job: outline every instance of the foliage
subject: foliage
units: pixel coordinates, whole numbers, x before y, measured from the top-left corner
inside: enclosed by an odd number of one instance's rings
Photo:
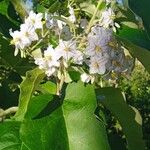
[[[149,98],[150,93],[149,89],[150,85],[150,76],[141,65],[137,65],[132,73],[132,75],[130,81],[126,79],[122,79],[120,84],[120,88],[124,91],[127,98],[127,102],[131,105],[135,107],[140,111],[143,121],[143,134],[145,141],[146,139],[147,148],[149,148],[150,147],[149,142],[149,136],[148,132],[150,131],[149,125],[150,119],[148,115],[149,113],[149,111],[150,97]]]
[[[142,150],[146,149],[143,138],[142,127],[144,132],[144,137],[148,149],[148,135],[146,133],[149,121],[148,112],[150,90],[149,86],[150,76],[148,72],[150,72],[150,42],[149,15],[149,2],[137,0],[137,3],[133,0],[126,1],[125,5],[119,4],[114,0],[110,1],[98,0],[100,1],[88,0],[84,1],[78,0],[59,0],[55,1],[42,0],[36,1],[24,0],[1,0],[0,5],[0,96],[0,150],[32,150],[36,149],[43,150],[101,150],[117,149]],[[145,68],[136,66],[136,59],[142,63]],[[69,42],[70,47],[66,47]]]

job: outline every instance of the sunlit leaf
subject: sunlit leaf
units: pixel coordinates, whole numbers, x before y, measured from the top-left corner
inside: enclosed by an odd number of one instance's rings
[[[90,85],[84,86],[84,84],[80,82],[76,83],[69,84],[66,90],[66,95],[63,103],[61,107],[59,107],[45,117],[33,120],[25,120],[21,128],[21,138],[25,145],[32,150],[33,149],[66,150],[74,150],[78,149],[83,150],[101,150],[99,149],[105,150],[109,150],[109,147],[106,134],[105,127],[103,122],[96,119],[94,113],[96,106],[95,92],[94,91],[93,86]]]
[[[23,120],[27,110],[28,106],[29,103],[33,93],[36,89],[40,82],[41,82],[45,75],[42,70],[41,70],[37,68],[36,69],[29,71],[26,73],[26,77],[23,81],[20,86],[20,90],[19,103],[19,108],[15,116],[15,119],[18,120]]]

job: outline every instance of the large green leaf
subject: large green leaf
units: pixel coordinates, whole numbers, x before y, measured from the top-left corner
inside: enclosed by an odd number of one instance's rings
[[[63,116],[62,117],[62,112],[61,108],[59,108],[49,116],[41,119],[32,120],[28,120],[28,119],[23,122],[20,133],[21,135],[21,139],[30,150],[36,150],[34,149],[41,150],[69,150],[68,145],[68,141],[67,136],[66,127]]]
[[[51,112],[49,116],[38,119],[32,120],[26,119],[23,123],[21,130],[21,138],[27,147],[32,150],[36,149],[63,150],[92,150],[90,149],[97,150],[109,150],[109,147],[106,134],[105,127],[103,122],[97,120],[94,113],[96,106],[96,101],[94,89],[92,85],[84,86],[84,84],[80,82],[76,83],[69,84],[66,90],[66,95],[62,106],[60,106],[52,112]],[[34,106],[34,102],[33,104],[32,109]],[[46,99],[46,94],[45,97]]]
[[[19,134],[20,122],[11,121],[7,121],[7,122],[0,123],[0,150],[20,150],[21,144],[22,143],[19,137]]]
[[[69,84],[66,90],[66,94],[64,102],[62,107],[64,115],[65,122],[67,129],[69,145],[70,150],[78,150],[76,149],[85,150],[92,150],[90,149],[97,150],[108,150],[109,146],[107,141],[107,137],[104,124],[103,122],[97,120],[94,114],[94,111],[96,107],[96,98],[93,86],[91,85],[84,86],[84,84],[80,82],[76,83]]]
[[[119,31],[118,29],[117,35],[119,35],[119,37],[126,39],[134,44],[138,45],[139,46],[147,49],[150,50],[150,41],[147,36],[146,32],[144,30],[131,28],[127,26],[123,25],[122,26],[122,27]]]
[[[150,60],[149,62],[150,56],[150,41],[147,37],[145,33],[145,31],[141,30],[139,30],[127,27],[128,26],[122,26],[124,27],[120,30],[119,31],[116,37],[123,42],[125,47],[129,50],[129,52],[141,62],[147,70],[149,73],[150,71]]]
[[[150,60],[149,62],[150,58],[150,51],[148,51],[148,50],[138,46],[125,39],[121,38],[120,39],[124,44],[124,45],[134,57],[136,57],[144,66],[149,73],[150,71]]]
[[[20,86],[20,90],[19,103],[19,108],[16,114],[15,115],[15,119],[18,120],[23,120],[27,110],[28,106],[29,103],[33,93],[36,89],[40,82],[41,82],[45,75],[43,71],[37,68],[36,69],[29,71],[26,73],[26,77],[23,81]]]
[[[107,87],[109,88],[104,88],[98,89],[96,90],[98,99],[105,107],[111,111],[113,115],[117,118],[120,123],[122,127],[122,129],[126,137],[127,142],[129,150],[144,150],[144,143],[142,135],[142,129],[141,124],[142,126],[142,121],[141,117],[139,113],[136,109],[131,107],[127,105],[125,100],[120,90],[119,89],[111,88]]]
[[[138,15],[142,18],[144,26],[145,26],[145,30],[146,29],[150,39],[150,15],[147,14],[150,14],[150,1],[148,0],[128,0],[129,7]]]

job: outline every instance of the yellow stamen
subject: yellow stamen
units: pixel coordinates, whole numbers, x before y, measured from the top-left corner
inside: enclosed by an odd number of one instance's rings
[[[115,15],[111,15],[110,18],[111,19],[115,20],[113,19],[115,19]]]
[[[96,62],[93,64],[94,68],[99,68],[99,64]]]
[[[27,32],[26,32],[23,34],[27,37],[29,37],[29,33]]]
[[[123,66],[118,62],[114,60],[113,59],[112,64],[118,67],[119,67]]]
[[[51,61],[52,59],[51,55],[47,56],[45,56],[45,60],[47,61]]]
[[[69,47],[65,47],[64,50],[65,51],[67,52],[71,50],[70,49]]]
[[[42,21],[43,26],[46,22],[47,21]]]
[[[16,38],[12,40],[11,43],[12,44],[14,44],[21,41],[21,39],[20,38]]]
[[[111,75],[112,79],[116,79],[117,75],[115,72],[112,72]]]
[[[110,41],[109,43],[108,41],[108,45],[113,48],[117,48],[117,43],[114,41]]]
[[[31,19],[32,23],[35,24],[35,19]]]
[[[100,52],[102,50],[100,46],[96,45],[95,47],[95,51],[98,52]]]

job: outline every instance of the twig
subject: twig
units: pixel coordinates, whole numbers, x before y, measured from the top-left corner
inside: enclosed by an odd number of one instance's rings
[[[6,117],[6,116],[17,112],[18,108],[19,107],[11,107],[5,110],[2,110],[1,108],[0,115],[0,120],[4,120],[2,119]]]

